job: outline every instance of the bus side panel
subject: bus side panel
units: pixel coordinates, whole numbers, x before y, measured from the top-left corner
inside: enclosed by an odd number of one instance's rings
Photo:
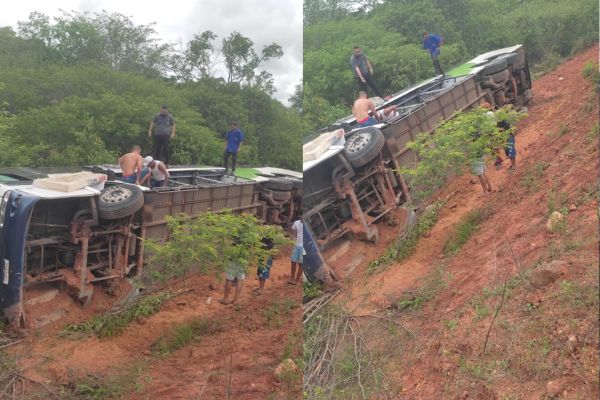
[[[0,245],[0,311],[8,320],[10,326],[17,327],[20,323],[22,315],[22,299],[24,252],[29,220],[33,207],[39,198],[17,191],[13,191],[8,198],[8,202],[6,207],[2,238]]]

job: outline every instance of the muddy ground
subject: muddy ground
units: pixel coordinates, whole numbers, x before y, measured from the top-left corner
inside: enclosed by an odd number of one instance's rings
[[[343,292],[333,301],[355,316],[385,316],[398,322],[392,329],[381,324],[363,323],[364,336],[369,337],[372,354],[379,354],[378,366],[392,388],[385,393],[378,388],[370,388],[371,398],[434,399],[541,399],[551,395],[564,399],[598,399],[598,173],[599,169],[598,94],[582,73],[585,64],[598,61],[598,46],[593,46],[533,82],[534,99],[528,104],[528,116],[517,123],[517,170],[508,171],[509,159],[499,171],[489,162],[487,172],[494,189],[493,193],[482,197],[480,185],[467,176],[456,178],[437,196],[448,200],[439,213],[437,223],[419,243],[414,254],[404,261],[367,273],[369,263],[382,255],[398,233],[397,228],[379,225],[381,241],[377,246],[360,243],[341,242],[326,252],[330,264],[343,279]],[[460,223],[475,210],[484,216],[476,231],[457,253],[451,254],[443,250]],[[566,215],[563,223],[551,233],[546,226],[549,215],[556,209]],[[548,281],[540,282],[543,271],[551,262],[554,273]]]
[[[61,331],[68,323],[79,322],[91,317],[107,304],[105,296],[98,296],[99,302],[94,303],[89,310],[70,307],[71,312],[66,318],[32,332],[24,342],[7,349],[9,356],[16,360],[26,377],[27,389],[22,398],[43,398],[51,397],[65,399],[104,398],[139,399],[281,399],[301,398],[302,372],[288,373],[281,381],[275,378],[274,371],[285,358],[298,360],[301,353],[301,315],[302,287],[288,285],[290,249],[286,249],[276,257],[263,295],[256,295],[250,290],[258,285],[254,270],[250,270],[237,308],[222,305],[217,301],[223,296],[223,281],[210,277],[195,276],[170,288],[173,292],[186,292],[167,301],[159,312],[147,318],[135,321],[120,334],[105,339],[79,334],[63,336]],[[155,350],[162,337],[171,337],[174,328],[200,319],[214,323],[215,329],[168,355]],[[208,288],[211,281],[217,290]]]

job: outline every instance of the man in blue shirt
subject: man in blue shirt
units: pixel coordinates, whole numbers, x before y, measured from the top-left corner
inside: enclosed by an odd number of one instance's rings
[[[423,34],[423,48],[429,51],[432,59],[436,74],[440,75],[444,75],[439,62],[440,47],[444,42],[442,37],[434,34],[429,34],[426,30]]]
[[[236,166],[237,159],[237,155],[239,148],[240,144],[244,141],[244,135],[242,131],[238,128],[237,122],[230,122],[229,126],[230,130],[226,132],[225,136],[226,144],[224,156],[224,166],[227,174],[228,166],[228,160],[230,155],[232,159],[232,168],[231,173],[234,174]]]

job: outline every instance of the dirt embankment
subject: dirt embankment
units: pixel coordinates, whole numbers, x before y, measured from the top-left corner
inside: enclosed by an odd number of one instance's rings
[[[327,254],[338,273],[360,252],[362,261],[344,283],[344,293],[337,298],[353,315],[370,315],[383,312],[428,285],[429,292],[424,304],[411,310],[387,312],[417,335],[401,339],[390,335],[373,341],[374,349],[388,353],[379,361],[403,399],[540,399],[554,389],[559,399],[598,398],[598,205],[597,184],[599,168],[598,93],[582,73],[585,64],[599,60],[596,46],[568,60],[558,68],[533,82],[534,99],[528,106],[528,116],[517,124],[517,170],[508,172],[508,159],[501,170],[495,170],[490,162],[487,172],[495,190],[490,195],[481,196],[481,188],[467,176],[457,178],[442,191],[440,198],[451,197],[439,214],[439,220],[428,236],[422,239],[411,257],[372,275],[366,274],[367,264],[381,254],[396,234],[393,227],[382,227],[382,243],[377,247],[352,243],[352,251],[344,253],[334,247]],[[467,242],[455,255],[444,255],[444,248],[449,238],[467,215],[477,209],[485,218]],[[545,227],[549,216],[555,209],[566,216],[558,228],[551,232]],[[554,273],[550,280],[539,285],[543,270],[552,262]]]
[[[57,393],[85,384],[90,395],[102,394],[108,398],[139,399],[255,399],[259,398],[278,399],[299,398],[301,394],[301,372],[287,374],[281,381],[275,378],[274,371],[285,358],[299,359],[301,352],[301,312],[302,287],[286,284],[289,273],[289,248],[274,259],[271,276],[262,295],[255,295],[251,289],[259,285],[253,269],[249,271],[238,308],[221,305],[218,301],[223,295],[223,281],[207,277],[194,277],[173,287],[173,291],[193,289],[168,301],[158,313],[146,319],[134,322],[121,334],[105,339],[93,337],[62,337],[57,335],[66,323],[63,321],[34,332],[22,343],[10,349],[10,354],[16,358],[29,378],[46,385]],[[217,322],[218,330],[165,355],[153,351],[162,336],[173,337],[173,329],[201,318]],[[211,282],[215,284],[216,290],[208,289]],[[30,390],[41,389],[36,384]]]

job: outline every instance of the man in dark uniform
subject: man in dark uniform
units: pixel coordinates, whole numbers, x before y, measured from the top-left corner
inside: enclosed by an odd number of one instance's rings
[[[372,76],[373,72],[372,66],[366,56],[357,45],[353,48],[353,53],[350,58],[350,63],[354,74],[356,78],[361,91],[367,92],[367,83],[372,88],[376,95],[383,98],[384,97],[376,86]]]
[[[153,149],[154,159],[163,160],[166,166],[168,166],[170,162],[170,141],[175,135],[176,125],[173,116],[169,113],[167,105],[161,106],[159,114],[157,114],[151,122],[148,132],[148,137],[152,137],[152,132],[155,127],[153,139]],[[164,151],[164,158],[159,157]]]

